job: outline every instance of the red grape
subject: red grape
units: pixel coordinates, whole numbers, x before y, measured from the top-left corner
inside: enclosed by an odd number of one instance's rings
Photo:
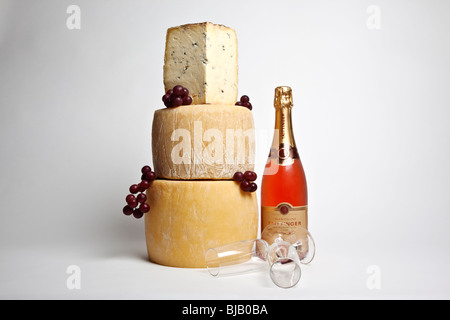
[[[245,191],[249,191],[250,186],[250,182],[249,182],[245,180],[243,180],[240,185],[241,190]]]
[[[174,97],[172,95],[171,101],[172,107],[177,107],[183,104],[183,98],[182,98],[178,96]]]
[[[239,101],[234,104],[237,106],[242,106],[242,103]]]
[[[257,190],[257,186],[256,183],[252,182],[251,184],[250,182],[250,186],[248,191],[251,192],[255,192]]]
[[[123,213],[128,216],[132,214],[133,212],[133,208],[131,208],[131,207],[127,205],[127,207],[126,205],[123,209]]]
[[[128,201],[127,202],[128,206],[132,208],[136,208],[138,204],[138,202],[136,198],[132,199]]]
[[[257,174],[254,172],[250,171],[246,171],[244,174],[244,176],[246,180],[251,182],[256,180],[257,178]]]
[[[168,100],[170,99],[170,95],[166,93],[166,94],[162,96],[162,100],[164,103]]]
[[[141,169],[142,174],[146,174],[147,172],[151,171],[151,167],[147,165],[145,166]]]
[[[135,194],[139,191],[139,186],[136,184],[132,184],[134,185],[131,185],[129,189],[130,193]]]
[[[139,210],[143,213],[145,213],[149,211],[150,210],[150,206],[146,203],[142,203],[139,208]]]
[[[150,182],[155,180],[156,178],[156,173],[152,171],[148,172],[147,172],[145,176],[145,180],[146,180]]]
[[[189,90],[187,88],[183,88],[183,97],[185,97],[189,96]]]
[[[144,203],[147,199],[146,195],[144,193],[140,193],[136,198],[139,203]]]
[[[187,95],[188,96],[185,96],[184,95],[183,100],[182,104],[185,105],[190,105],[192,103],[192,99],[191,97]]]
[[[250,100],[250,99],[247,95],[243,95],[242,97],[241,95],[240,102],[244,104],[244,103],[248,103]]]
[[[177,97],[182,97],[184,92],[184,88],[180,85],[178,85],[173,88],[173,94]]]
[[[128,196],[127,194],[126,201],[128,203],[133,200],[136,200],[135,196],[133,194],[129,194]]]
[[[253,176],[253,173],[250,171],[245,171],[244,174],[244,178],[249,181],[253,181],[255,180],[252,180]]]
[[[143,214],[139,209],[135,209],[134,208],[133,215],[136,219],[138,219],[142,218]]]
[[[244,178],[244,174],[241,172],[236,172],[233,177],[233,180],[237,182],[241,182]]]
[[[142,187],[145,191],[150,185],[149,181],[145,180],[142,180],[140,184],[139,184],[142,190]]]

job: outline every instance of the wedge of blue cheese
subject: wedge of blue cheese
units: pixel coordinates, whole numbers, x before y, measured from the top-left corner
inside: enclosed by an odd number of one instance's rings
[[[169,28],[167,32],[164,67],[164,85],[166,91],[179,84],[188,89],[193,100],[192,104],[233,104],[237,101],[238,91],[238,57],[236,32],[228,27],[207,22],[202,23],[190,24]]]

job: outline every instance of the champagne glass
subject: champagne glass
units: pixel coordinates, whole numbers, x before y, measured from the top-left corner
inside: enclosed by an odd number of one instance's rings
[[[288,242],[284,241],[277,241],[270,245],[268,251],[267,260],[270,266],[270,271],[269,273],[272,280],[276,285],[282,288],[290,288],[296,285],[299,281],[301,277],[300,259],[296,248]]]
[[[213,276],[225,276],[236,275],[265,270],[269,269],[269,273],[272,281],[278,286],[282,288],[289,288],[295,286],[301,278],[300,260],[296,250],[290,243],[283,241],[276,241],[270,247],[265,240],[259,239],[253,239],[229,243],[218,247],[207,249],[205,256],[205,261],[208,272]]]
[[[213,276],[225,276],[243,274],[263,270],[267,267],[266,259],[269,247],[266,241],[259,239],[253,239],[229,243],[213,248],[209,248],[206,252],[205,257],[206,267],[209,273]]]
[[[265,240],[269,245],[274,243],[281,242],[286,242],[291,244],[296,250],[301,264],[308,264],[314,259],[315,253],[315,243],[311,235],[308,230],[300,226],[292,227],[285,223],[277,223],[269,225],[265,228],[261,234],[261,239]]]

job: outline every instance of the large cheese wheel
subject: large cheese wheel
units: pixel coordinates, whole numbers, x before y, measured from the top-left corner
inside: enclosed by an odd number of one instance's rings
[[[233,181],[186,181],[158,180],[152,182],[147,192],[147,201],[150,206],[150,211],[145,214],[145,229],[147,248],[149,259],[153,262],[168,266],[190,268],[205,268],[205,253],[207,249],[228,243],[243,240],[256,238],[258,227],[258,209],[256,193],[244,192],[240,190],[239,184]]]
[[[254,171],[255,147],[255,134],[253,117],[251,111],[244,107],[231,105],[190,105],[173,108],[166,108],[155,111],[153,120],[152,133],[152,149],[154,169],[158,177],[169,179],[232,179],[235,172]]]

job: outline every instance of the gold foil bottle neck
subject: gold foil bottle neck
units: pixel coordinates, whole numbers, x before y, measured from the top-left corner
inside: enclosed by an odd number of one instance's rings
[[[286,86],[275,87],[275,96],[274,103],[275,109],[284,108],[292,108],[293,106],[292,90],[290,87]]]

